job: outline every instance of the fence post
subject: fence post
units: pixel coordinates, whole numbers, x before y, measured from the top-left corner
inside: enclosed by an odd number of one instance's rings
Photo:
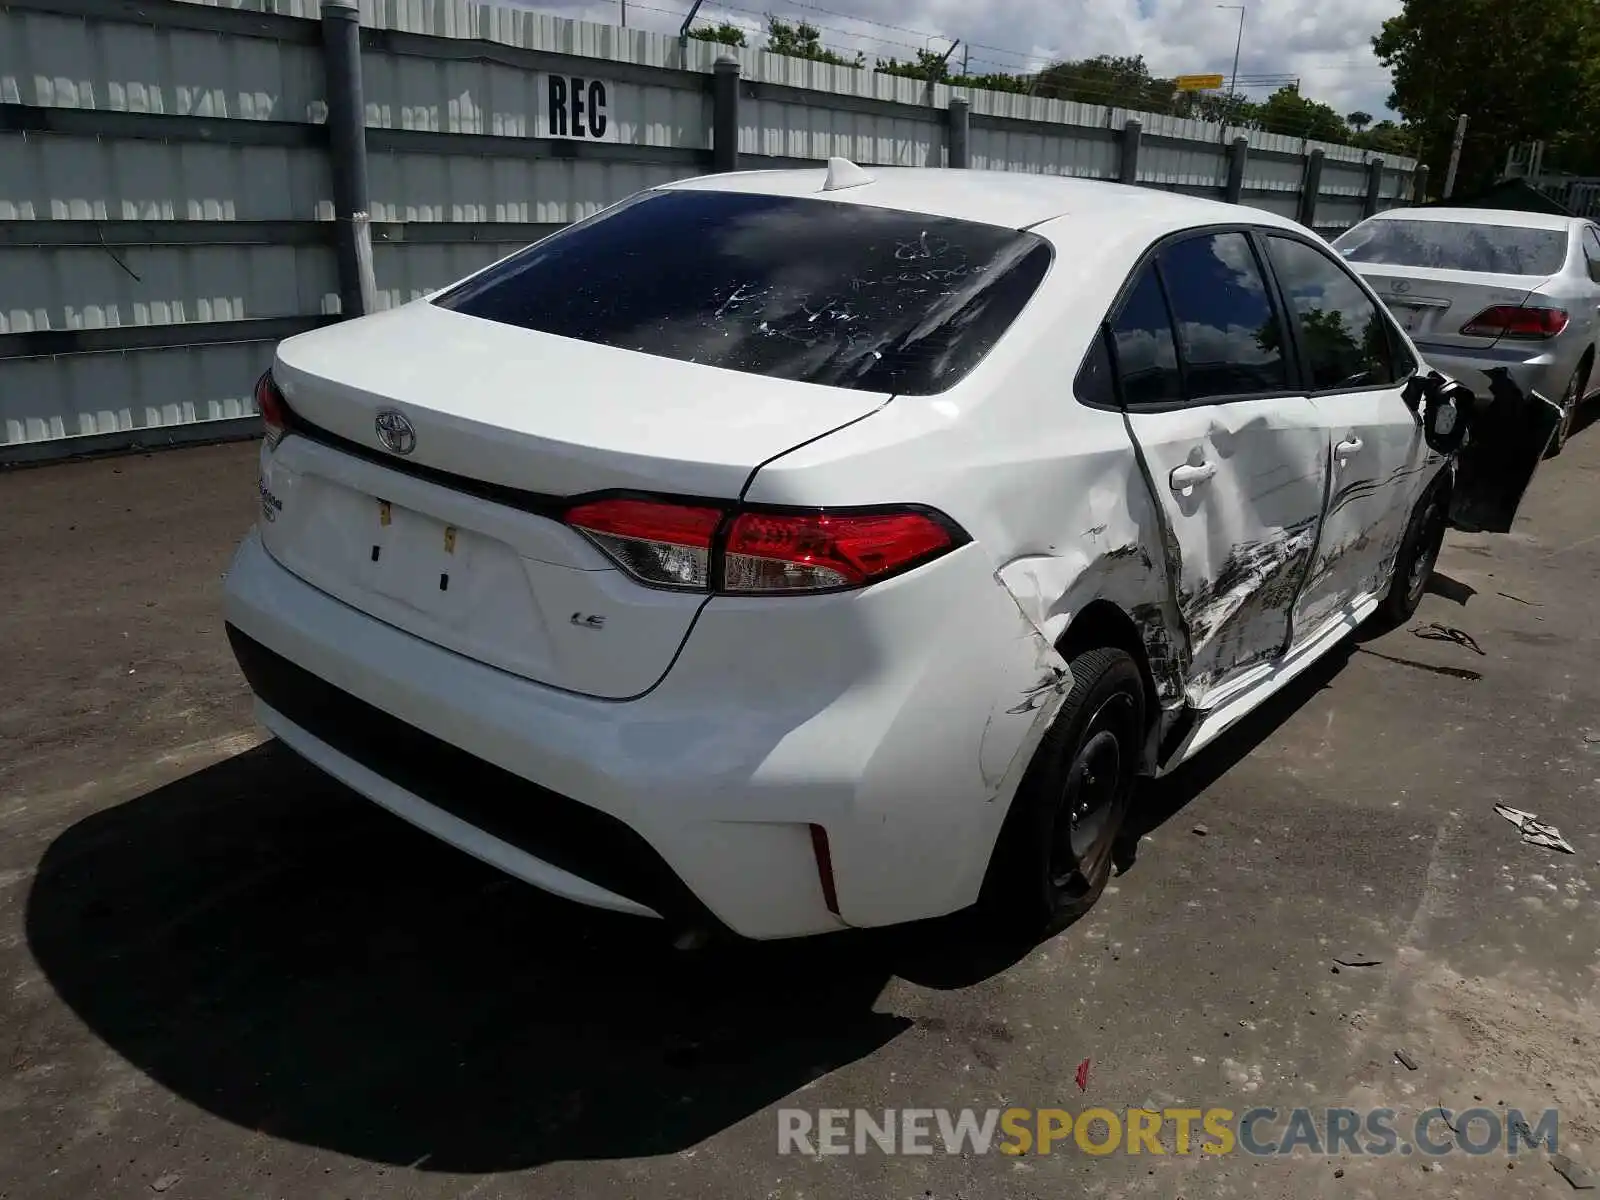
[[[1299,210],[1297,221],[1309,228],[1313,228],[1319,193],[1324,157],[1324,151],[1319,148],[1311,150],[1307,158],[1301,193],[1299,199]]]
[[[366,315],[376,309],[376,291],[373,273],[365,130],[365,118],[360,51],[360,18],[356,0],[323,0],[320,7],[327,110],[327,129],[335,220],[335,247],[342,317],[348,318]]]
[[[1249,146],[1247,137],[1235,137],[1230,147],[1225,196],[1226,203],[1240,204],[1248,158]]]
[[[1138,162],[1142,132],[1141,122],[1136,119],[1128,119],[1125,123],[1121,137],[1121,148],[1119,180],[1123,184],[1132,185],[1137,183],[1138,173]]]
[[[948,157],[947,166],[951,168],[967,168],[969,164],[970,101],[964,97],[951,97],[948,109]]]
[[[712,163],[714,173],[732,172],[738,169],[739,100],[740,64],[733,56],[724,54],[718,57],[713,66]]]
[[[1380,197],[1385,163],[1379,158],[1374,158],[1367,163],[1367,188],[1363,208],[1363,218],[1371,217],[1379,211]]]
[[[1426,203],[1429,169],[1426,164],[1419,163],[1415,169],[1412,181],[1412,202],[1419,205]]]

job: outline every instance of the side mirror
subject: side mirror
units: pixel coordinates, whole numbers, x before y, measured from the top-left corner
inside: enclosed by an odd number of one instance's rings
[[[1436,394],[1445,381],[1443,376],[1435,371],[1418,369],[1407,378],[1402,393],[1403,400],[1413,413],[1420,413],[1421,407],[1426,400]]]
[[[1461,446],[1467,433],[1469,423],[1468,418],[1475,402],[1474,393],[1463,385],[1452,381],[1441,381],[1424,400],[1424,409],[1422,414],[1424,438],[1429,447],[1438,454],[1446,456],[1454,454]]]

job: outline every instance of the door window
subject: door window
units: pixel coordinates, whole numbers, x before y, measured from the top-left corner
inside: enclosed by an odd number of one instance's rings
[[[1378,306],[1342,268],[1328,256],[1302,241],[1269,235],[1269,250],[1281,287],[1298,319],[1311,388],[1316,391],[1348,390],[1394,383],[1395,377],[1389,326]]]
[[[1146,265],[1110,328],[1124,404],[1135,407],[1175,402],[1182,399],[1181,382],[1171,320],[1154,267]]]
[[[1176,328],[1187,397],[1192,401],[1220,397],[1282,392],[1289,389],[1281,326],[1265,286],[1264,279],[1249,238],[1238,231],[1196,236],[1166,247],[1157,256]]]

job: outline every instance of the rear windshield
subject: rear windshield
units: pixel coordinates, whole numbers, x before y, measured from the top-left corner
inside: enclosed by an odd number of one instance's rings
[[[710,191],[650,192],[527,248],[434,299],[439,305],[476,317],[594,343],[775,378],[902,394],[932,394],[953,386],[989,352],[1034,293],[1050,262],[1049,245],[1036,235],[995,226],[834,201]]]
[[[1501,225],[1402,219],[1378,219],[1365,222],[1339,237],[1333,244],[1351,262],[1410,266],[1484,273],[1545,276],[1560,272],[1567,255],[1567,231]]]

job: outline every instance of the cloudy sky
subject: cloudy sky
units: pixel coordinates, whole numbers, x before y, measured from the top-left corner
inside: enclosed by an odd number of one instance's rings
[[[1141,53],[1157,74],[1230,72],[1240,13],[1218,7],[1214,0],[728,0],[727,5],[704,0],[702,16],[760,29],[763,12],[808,20],[821,29],[824,43],[839,49],[864,49],[869,56],[908,58],[924,46],[942,51],[953,37],[964,39],[972,71],[1024,71],[1054,59]],[[1243,0],[1247,5],[1240,76],[1299,76],[1305,96],[1329,103],[1342,113],[1358,109],[1385,116],[1388,76],[1371,54],[1370,41],[1384,19],[1399,12],[1401,0]],[[628,0],[628,25],[674,32],[692,0]],[[529,6],[610,24],[618,22],[620,0],[579,0],[573,3],[537,3]],[[1272,88],[1260,86],[1250,93],[1262,99]]]

